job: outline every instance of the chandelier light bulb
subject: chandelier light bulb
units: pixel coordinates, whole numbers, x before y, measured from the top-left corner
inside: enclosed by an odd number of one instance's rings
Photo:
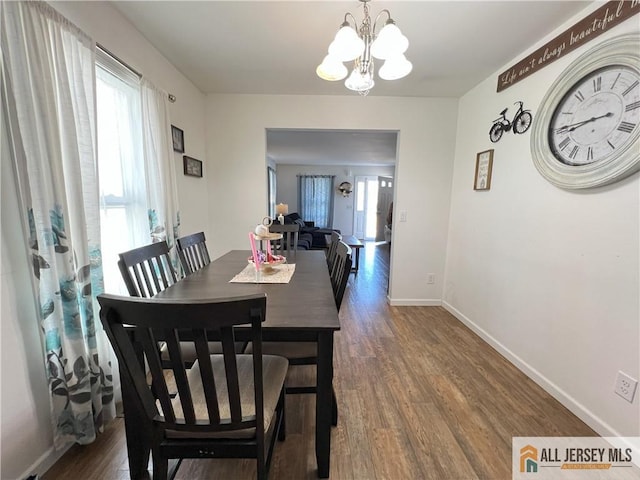
[[[345,82],[345,85],[348,89],[359,92],[367,92],[376,84],[370,71],[365,72],[364,74],[359,71],[358,68],[355,68]]]
[[[401,54],[394,57],[387,59],[378,72],[378,75],[385,80],[396,80],[404,77],[410,73],[412,69],[412,63],[408,61],[404,55]]]
[[[355,30],[350,26],[344,24],[337,33],[333,41],[330,45],[328,50],[330,55],[344,62],[353,60],[362,55],[365,46],[364,41],[360,38]]]
[[[372,44],[371,49],[371,54],[376,58],[386,60],[388,59],[404,53],[407,49],[409,43],[407,38],[403,35],[398,27],[393,23],[387,23],[380,32]]]
[[[325,80],[332,81],[336,81],[344,79],[348,75],[348,70],[341,61],[330,55],[327,55],[324,59],[322,63],[317,67],[316,72],[319,77]]]

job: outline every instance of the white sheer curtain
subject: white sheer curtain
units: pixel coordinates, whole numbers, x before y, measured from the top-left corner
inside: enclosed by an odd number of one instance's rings
[[[28,2],[3,2],[0,9],[0,40],[2,49],[2,102],[4,119],[7,123],[11,148],[27,232],[28,246],[33,262],[34,291],[41,317],[39,327],[43,335],[45,366],[49,383],[55,446],[60,447],[71,441],[83,444],[93,441],[107,419],[114,416],[112,376],[106,338],[99,324],[95,296],[102,291],[102,273],[96,154],[94,70],[95,53],[93,41],[46,3],[32,1]]]
[[[118,253],[149,243],[146,184],[140,180],[145,178],[142,142],[142,120],[140,86],[140,78],[116,62],[107,54],[98,49],[97,56],[96,74],[98,129],[98,159],[100,178],[101,221],[105,291],[125,295],[129,295],[117,266]]]
[[[170,128],[171,124],[169,113],[168,94],[154,86],[148,81],[143,78],[141,86],[143,132],[143,147],[147,184],[148,214],[150,233],[153,242],[165,240],[171,248],[179,234],[180,218],[177,191],[177,182],[175,170],[173,163],[173,152]],[[171,250],[175,267],[178,263],[175,248]]]

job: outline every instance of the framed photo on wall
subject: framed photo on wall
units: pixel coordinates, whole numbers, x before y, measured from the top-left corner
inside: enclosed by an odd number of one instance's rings
[[[185,155],[184,157],[183,155],[184,175],[199,177],[203,176],[202,166],[202,162],[198,160],[191,157]]]
[[[180,153],[184,153],[184,131],[172,125],[171,127],[172,135],[173,150]]]
[[[494,149],[477,153],[474,183],[474,190],[489,190],[491,185],[492,167]]]

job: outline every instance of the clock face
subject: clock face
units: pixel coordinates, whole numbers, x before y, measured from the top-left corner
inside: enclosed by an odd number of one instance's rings
[[[553,155],[559,162],[570,166],[589,165],[606,159],[614,155],[637,136],[637,131],[640,127],[640,73],[631,67],[623,65],[609,65],[596,70],[585,76],[570,88],[555,108],[549,124],[548,136],[549,146]]]

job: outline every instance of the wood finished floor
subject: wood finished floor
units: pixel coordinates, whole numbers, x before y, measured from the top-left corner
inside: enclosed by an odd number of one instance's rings
[[[511,442],[513,436],[593,436],[594,432],[445,310],[439,307],[390,307],[386,300],[389,253],[388,245],[367,244],[361,253],[360,273],[351,276],[340,314],[342,330],[336,334],[334,360],[335,375],[334,384],[339,404],[339,423],[332,431],[330,478],[335,480],[412,479],[456,480],[477,479],[497,480],[511,478]],[[80,479],[117,480],[129,478],[123,420],[119,417],[110,424],[96,442],[88,446],[75,446],[43,476],[44,480]],[[314,447],[314,397],[310,395],[289,395],[287,399],[287,439],[277,444],[270,473],[271,480],[291,480],[316,479]],[[238,480],[255,478],[255,463],[251,460],[184,460],[175,478],[183,480]],[[290,377],[292,382],[313,381],[314,367],[297,367]]]

